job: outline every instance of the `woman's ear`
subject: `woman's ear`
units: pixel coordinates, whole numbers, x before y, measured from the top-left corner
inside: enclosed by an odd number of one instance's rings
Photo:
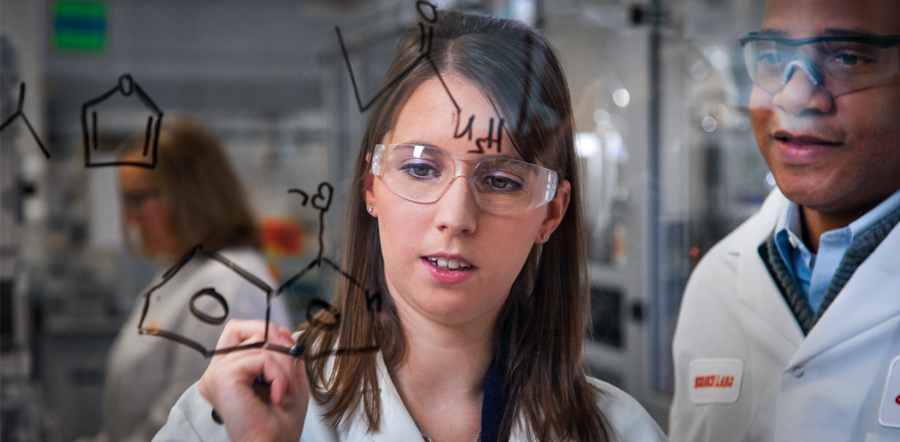
[[[377,217],[377,209],[375,205],[374,190],[373,191],[374,183],[374,176],[370,173],[366,173],[363,182],[363,189],[367,212],[372,216]]]
[[[558,187],[556,195],[547,205],[547,215],[540,227],[538,238],[535,239],[535,243],[542,244],[547,242],[551,234],[556,230],[563,218],[567,210],[571,197],[571,184],[566,180],[562,180]]]

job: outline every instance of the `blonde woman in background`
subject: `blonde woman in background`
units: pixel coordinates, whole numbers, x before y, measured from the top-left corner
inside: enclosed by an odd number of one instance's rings
[[[131,166],[119,167],[119,179],[123,203],[123,228],[128,248],[134,253],[149,259],[166,269],[197,244],[220,254],[272,286],[277,286],[260,252],[259,229],[237,175],[216,138],[186,119],[166,118],[159,138],[157,166],[153,169]],[[137,296],[133,310],[114,342],[108,358],[103,403],[101,432],[96,439],[103,441],[149,441],[165,422],[169,410],[186,388],[199,379],[210,361],[195,350],[167,339],[137,334],[144,297]],[[153,305],[152,327],[170,331],[199,342],[214,343],[223,329],[203,322],[192,316],[188,307],[192,296],[203,288],[212,287],[225,298],[229,309],[228,318],[266,318],[265,296],[260,290],[221,264],[197,255],[152,296],[165,301]],[[143,136],[125,145],[122,160],[142,161]],[[289,323],[281,298],[274,298],[271,307],[271,322],[283,326]]]

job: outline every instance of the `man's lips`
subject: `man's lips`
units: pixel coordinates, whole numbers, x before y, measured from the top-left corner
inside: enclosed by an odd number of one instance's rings
[[[829,140],[829,139],[807,134],[797,134],[785,131],[776,131],[772,137],[781,142],[801,147],[818,145],[825,146],[837,146],[842,144],[841,142]]]
[[[772,134],[777,148],[777,154],[783,164],[787,165],[802,166],[815,164],[835,152],[843,143],[832,138],[828,138],[804,133],[794,133],[786,131],[777,131]]]

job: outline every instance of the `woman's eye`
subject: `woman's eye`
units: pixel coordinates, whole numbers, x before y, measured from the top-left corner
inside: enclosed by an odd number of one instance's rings
[[[499,190],[509,192],[521,190],[522,186],[521,184],[509,178],[501,176],[493,175],[485,178],[485,183],[489,189],[494,190]]]
[[[429,176],[436,175],[436,171],[432,166],[425,164],[407,164],[400,168],[403,170],[410,176],[416,178],[425,178]]]
[[[490,178],[491,184],[492,186],[498,188],[502,189],[507,187],[511,183],[506,178],[498,177],[492,177]]]

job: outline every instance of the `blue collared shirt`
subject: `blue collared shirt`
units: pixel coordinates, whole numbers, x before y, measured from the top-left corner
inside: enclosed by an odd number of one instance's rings
[[[776,225],[775,241],[778,251],[801,290],[806,294],[813,311],[817,311],[823,299],[825,293],[843,257],[856,235],[893,211],[900,207],[900,189],[874,208],[844,228],[827,231],[820,236],[818,254],[813,254],[802,241],[802,232],[800,212],[801,207],[793,202]]]

